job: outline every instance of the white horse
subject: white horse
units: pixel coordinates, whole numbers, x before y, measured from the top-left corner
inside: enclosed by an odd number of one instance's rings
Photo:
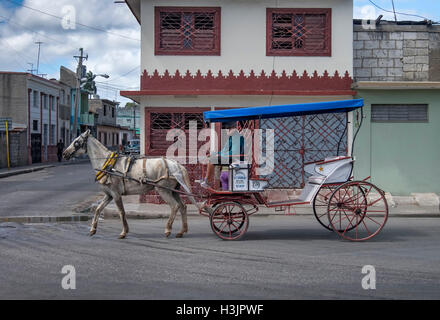
[[[97,230],[99,216],[103,209],[113,200],[118,208],[123,228],[119,238],[124,239],[129,231],[122,199],[122,195],[131,195],[142,194],[154,189],[171,208],[171,214],[165,228],[165,234],[167,238],[171,233],[172,225],[179,209],[182,217],[182,228],[176,237],[181,238],[183,234],[188,232],[187,215],[187,208],[181,199],[179,193],[171,191],[181,186],[186,193],[191,193],[190,181],[186,168],[176,161],[162,158],[145,158],[137,159],[133,162],[130,157],[118,155],[114,164],[110,160],[115,155],[90,134],[90,130],[88,130],[75,139],[69,147],[64,151],[63,156],[66,160],[87,153],[95,170],[103,170],[97,177],[98,181],[105,196],[95,210],[90,231],[90,236],[93,236]],[[116,175],[106,174],[103,168],[108,164],[105,170],[108,171],[112,170]],[[187,197],[200,209],[200,207],[192,196]],[[156,186],[149,184],[148,182],[156,184]],[[166,188],[158,187],[162,186]]]

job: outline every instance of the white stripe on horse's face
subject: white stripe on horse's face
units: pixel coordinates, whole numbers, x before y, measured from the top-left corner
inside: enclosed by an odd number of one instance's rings
[[[84,142],[87,140],[89,133],[90,135],[90,130],[88,130],[82,134],[75,139],[73,141],[68,148],[67,147],[63,153],[63,155],[64,159],[68,160],[73,157],[77,157],[87,152],[86,148],[87,146],[88,145]]]

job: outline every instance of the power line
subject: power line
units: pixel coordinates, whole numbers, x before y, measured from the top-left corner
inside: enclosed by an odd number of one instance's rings
[[[419,15],[404,13],[388,10],[383,8],[379,6],[371,0],[368,0],[369,2],[379,9],[386,12],[391,13],[403,15],[408,16],[412,16],[421,18],[425,20],[431,20],[427,18]]]
[[[107,82],[111,83],[114,82],[114,81],[122,78],[128,75],[129,74],[130,74],[140,68],[140,65],[136,67],[122,75]]]
[[[111,35],[116,36],[130,40],[141,42],[139,41],[141,40],[137,39],[111,32],[107,30],[102,29],[92,26],[86,25],[75,21],[75,25],[77,25],[101,32],[104,32]],[[28,6],[18,2],[11,0],[5,0],[7,1],[15,4],[21,7],[38,12],[45,15],[61,20],[65,19],[64,18],[44,11],[34,8]]]
[[[11,23],[23,28],[30,31],[30,32],[35,33],[52,41],[57,42],[61,44],[65,45],[66,43],[49,37],[43,33],[36,31],[21,24],[13,21],[11,17],[8,18],[4,16],[0,15],[0,17],[4,19],[9,23]]]

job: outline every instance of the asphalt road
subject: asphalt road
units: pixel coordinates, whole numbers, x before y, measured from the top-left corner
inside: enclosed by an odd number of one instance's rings
[[[94,181],[94,173],[92,169],[91,164],[89,162],[79,164],[59,166],[50,168],[40,171],[0,179],[0,217],[19,216],[44,216],[71,215],[74,207],[89,197],[95,194],[99,191],[97,186]]]
[[[163,236],[165,220],[129,220],[131,232],[126,240],[117,240],[121,227],[117,220],[106,220],[101,222],[96,236],[91,239],[88,235],[89,226],[85,223],[20,225],[11,223],[0,225],[0,299],[18,298],[49,299],[114,299],[366,299],[440,299],[440,218],[391,218],[382,233],[368,242],[354,243],[341,240],[334,234],[322,228],[312,217],[269,216],[271,217],[251,217],[249,230],[243,240],[232,242],[221,241],[211,231],[206,218],[190,217],[189,223],[190,233],[182,239],[171,238],[167,239]],[[362,269],[364,265],[374,265],[376,273],[376,290],[366,290],[362,289]],[[64,265],[74,265],[76,273],[76,290],[63,290],[61,284],[64,275],[61,271]],[[180,226],[179,216],[175,223],[174,234]]]

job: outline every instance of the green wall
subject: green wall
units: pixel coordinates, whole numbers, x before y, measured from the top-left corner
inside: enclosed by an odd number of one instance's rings
[[[356,141],[354,152],[356,159],[354,174],[356,179],[362,179],[368,176],[372,177],[371,181],[379,187],[394,195],[408,195],[412,193],[425,193],[429,192],[440,193],[440,90],[358,90],[358,98],[363,98],[365,103],[364,112],[364,121]],[[428,104],[428,123],[381,123],[371,122],[371,104]]]

